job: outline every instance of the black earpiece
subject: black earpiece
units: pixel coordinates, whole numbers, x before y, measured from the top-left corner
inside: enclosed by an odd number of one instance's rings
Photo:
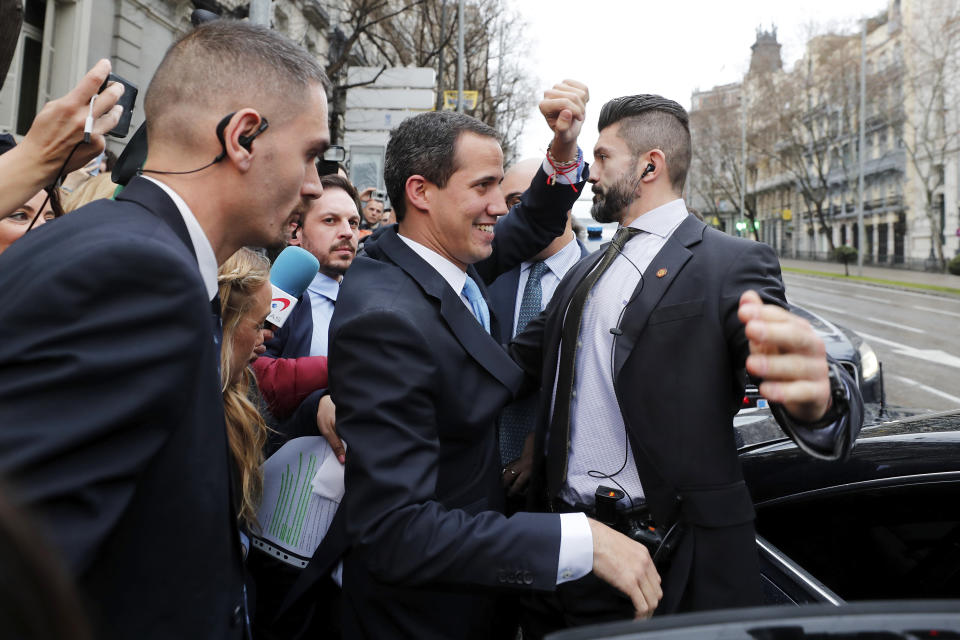
[[[226,156],[226,150],[224,134],[227,125],[236,112],[232,112],[224,117],[218,124],[216,130],[216,134],[222,148],[221,152],[214,161],[214,163],[218,162]],[[238,137],[239,144],[248,151],[250,150],[252,141],[265,130],[269,126],[269,122],[265,117],[261,117],[261,121],[259,126],[256,131],[248,135],[242,135]]]
[[[152,173],[164,175],[182,175],[195,173],[203,170],[223,160],[226,156],[225,129],[229,122],[236,112],[232,112],[221,119],[216,128],[216,134],[221,146],[221,151],[212,161],[205,165],[196,169],[185,171],[166,171],[150,169],[138,169],[138,175],[145,173]],[[268,120],[261,116],[259,126],[252,134],[238,136],[238,141],[241,146],[250,151],[252,141],[265,130],[269,125]]]
[[[656,168],[654,164],[650,163],[649,162],[643,171],[640,176],[640,179],[644,178],[645,176],[651,172],[655,171]]]
[[[252,141],[264,131],[269,125],[267,119],[261,116],[261,122],[257,129],[252,133],[248,135],[242,135],[238,137],[238,143],[248,151],[250,151]]]

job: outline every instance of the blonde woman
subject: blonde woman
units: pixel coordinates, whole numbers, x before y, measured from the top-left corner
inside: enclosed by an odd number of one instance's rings
[[[263,333],[264,323],[270,309],[271,295],[268,260],[253,251],[243,247],[219,267],[218,277],[223,333],[221,356],[221,378],[228,438],[235,465],[239,472],[241,500],[239,516],[243,528],[248,532],[257,530],[256,514],[261,497],[263,480],[260,467],[263,461],[263,448],[267,438],[267,427],[257,407],[251,400],[250,394],[255,384],[249,365],[263,350]]]
[[[89,179],[76,188],[73,192],[66,194],[63,198],[63,208],[65,213],[71,212],[95,200],[104,199],[113,197],[118,185],[113,182],[110,173],[103,173]]]

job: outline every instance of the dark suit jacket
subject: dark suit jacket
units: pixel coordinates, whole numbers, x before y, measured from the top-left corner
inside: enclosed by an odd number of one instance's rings
[[[20,501],[38,517],[46,534],[75,577],[98,638],[243,637],[243,569],[230,486],[231,466],[224,423],[211,309],[184,222],[171,199],[158,186],[138,178],[114,201],[99,201],[31,232],[0,256],[0,452],[0,471],[14,488]]]
[[[479,323],[446,281],[389,228],[365,245],[369,258],[358,258],[344,277],[330,331],[331,392],[337,407],[337,427],[347,444],[346,495],[341,507],[352,548],[343,563],[343,625],[346,638],[488,638],[494,618],[492,587],[554,589],[560,540],[559,518],[546,514],[521,514],[505,519],[494,419],[522,382],[523,373]],[[567,186],[548,187],[542,171],[517,210],[497,225],[493,254],[476,270],[472,265],[467,271],[480,285],[535,254],[562,232],[566,213],[577,194]]]
[[[732,424],[744,392],[743,368],[749,345],[737,315],[739,297],[744,290],[756,289],[765,301],[785,304],[778,261],[768,245],[728,236],[689,216],[677,229],[646,270],[625,311],[620,326],[624,334],[616,338],[613,364],[615,388],[645,493],[654,518],[663,527],[681,521],[685,530],[663,583],[664,595],[659,612],[754,605],[760,597],[758,559],[754,539],[752,500],[742,478]],[[555,376],[564,313],[577,285],[601,258],[602,250],[572,268],[558,288],[549,306],[510,346],[511,355],[529,373],[543,378],[535,452],[544,452],[550,402]],[[794,427],[779,408],[775,411],[781,424],[807,448],[824,457],[841,458],[849,451],[862,423],[862,403],[854,382],[846,376],[852,411],[839,425],[816,432]],[[529,493],[534,499],[547,497],[542,478],[546,462],[541,454],[535,461],[534,487]],[[654,274],[665,268],[663,278]]]
[[[518,265],[495,279],[488,288],[490,307],[498,318],[498,335],[493,336],[501,343],[506,344],[510,342],[514,332],[514,321],[520,274],[522,265]],[[581,241],[578,239],[574,241],[579,245],[581,259],[589,255],[589,252]]]

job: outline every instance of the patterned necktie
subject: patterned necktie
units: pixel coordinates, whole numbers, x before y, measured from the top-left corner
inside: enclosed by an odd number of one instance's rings
[[[538,261],[531,265],[521,301],[516,328],[514,335],[521,333],[532,319],[541,313],[543,308],[541,279],[548,269],[544,261]]]
[[[553,415],[550,423],[547,467],[547,479],[549,495],[551,499],[558,495],[566,478],[568,457],[570,444],[570,410],[574,381],[576,354],[579,344],[580,327],[585,303],[593,287],[619,254],[628,240],[640,231],[632,227],[621,227],[617,231],[613,239],[596,267],[580,282],[573,295],[566,312],[562,330],[562,338]]]
[[[476,282],[468,275],[462,290],[462,294],[466,297],[472,310],[473,314],[484,329],[488,334],[490,331],[490,318],[488,305],[481,292]]]
[[[536,409],[536,394],[504,407],[500,417],[500,447],[501,463],[505,465],[520,457],[526,436],[533,429]],[[521,300],[515,334],[521,333],[530,321],[542,311],[543,303],[541,278],[549,269],[542,260],[531,265]]]

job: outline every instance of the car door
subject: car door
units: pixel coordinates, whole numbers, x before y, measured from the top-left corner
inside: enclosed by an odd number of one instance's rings
[[[756,539],[760,558],[761,578],[764,605],[797,605],[819,603],[839,605],[844,601],[825,585],[767,540],[758,535]]]
[[[830,594],[847,601],[946,598],[960,598],[960,508],[960,476],[955,471],[854,483],[781,499],[757,505],[758,544],[769,540],[772,576],[791,577],[791,562],[803,571],[794,575],[795,581],[806,584],[812,597],[822,596],[830,602]],[[779,562],[777,552],[790,561]]]

